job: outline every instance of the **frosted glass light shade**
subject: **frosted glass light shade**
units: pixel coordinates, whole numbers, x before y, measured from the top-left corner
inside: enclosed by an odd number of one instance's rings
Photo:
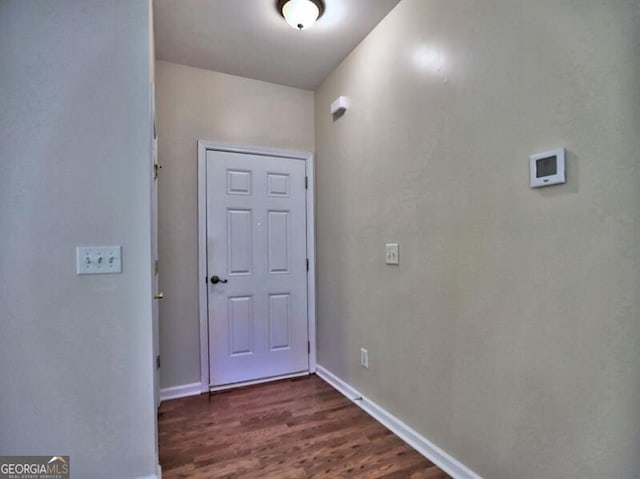
[[[321,13],[319,6],[316,3],[309,0],[289,0],[282,6],[282,14],[289,25],[296,29],[303,30],[311,26],[319,17]]]

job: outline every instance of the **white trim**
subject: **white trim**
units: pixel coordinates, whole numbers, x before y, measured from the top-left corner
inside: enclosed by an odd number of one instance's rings
[[[216,392],[260,384],[277,381],[289,379],[306,376],[310,376],[308,371],[304,371],[304,372],[272,377],[257,379],[258,380],[247,381],[235,383],[212,387],[208,388],[210,392]]]
[[[202,388],[201,383],[197,382],[198,383],[194,383],[177,386],[166,388],[160,390],[160,402],[168,400],[181,398],[198,395],[202,393]]]
[[[413,448],[455,479],[482,479],[479,475],[403,422],[370,399],[365,397],[356,389],[320,365],[318,364],[316,374],[383,425],[393,432]]]
[[[209,392],[209,354],[208,331],[208,304],[207,285],[206,226],[206,156],[207,144],[198,140],[198,261],[199,265],[198,272],[199,304],[200,344],[201,382],[201,393]]]
[[[309,154],[306,158],[306,174],[308,181],[308,186],[306,198],[307,230],[307,256],[309,260],[309,269],[307,273],[307,304],[308,326],[308,339],[310,343],[309,368],[309,373],[315,373],[317,367],[316,344],[316,293],[315,278],[316,266],[315,243],[315,181],[315,165],[313,155]]]
[[[308,339],[310,343],[309,366],[309,373],[316,372],[316,317],[315,248],[314,161],[313,154],[305,152],[220,143],[210,141],[198,140],[198,259],[199,310],[200,334],[201,393],[208,392],[210,383],[209,358],[207,285],[206,234],[206,156],[207,150],[242,153],[285,158],[297,159],[305,161],[305,169],[308,180],[308,188],[306,192],[306,215],[307,254],[309,261],[309,270],[307,274],[307,299]]]
[[[143,476],[136,478],[137,479],[161,479],[161,476],[160,476],[156,474],[151,474],[153,475]]]
[[[162,473],[161,466],[159,465],[157,465],[157,470],[156,474],[149,475],[147,476],[142,476],[135,479],[162,479]]]
[[[318,364],[316,374],[322,379],[347,398],[352,401],[359,401],[363,398],[360,392],[339,378],[322,366]]]

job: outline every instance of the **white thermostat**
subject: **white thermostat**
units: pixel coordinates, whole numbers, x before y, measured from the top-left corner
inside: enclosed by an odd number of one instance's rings
[[[565,148],[557,149],[532,155],[530,157],[530,186],[533,188],[543,187],[558,184],[566,183]]]

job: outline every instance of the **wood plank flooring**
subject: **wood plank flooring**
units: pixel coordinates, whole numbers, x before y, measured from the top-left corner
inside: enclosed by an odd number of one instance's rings
[[[314,375],[300,379],[281,381],[214,394],[163,402],[159,422],[159,450],[163,479],[191,478],[196,479],[223,478],[300,479],[315,478],[320,479],[353,478],[444,479],[450,477],[415,451],[318,377]]]

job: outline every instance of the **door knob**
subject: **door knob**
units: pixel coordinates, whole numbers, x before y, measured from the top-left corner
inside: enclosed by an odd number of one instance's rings
[[[210,282],[213,284],[223,283],[227,283],[229,281],[226,279],[222,279],[218,276],[217,275],[213,275],[212,277],[211,275]]]
[[[163,299],[164,295],[162,291],[159,292],[154,295],[154,299],[159,299],[157,300]]]

